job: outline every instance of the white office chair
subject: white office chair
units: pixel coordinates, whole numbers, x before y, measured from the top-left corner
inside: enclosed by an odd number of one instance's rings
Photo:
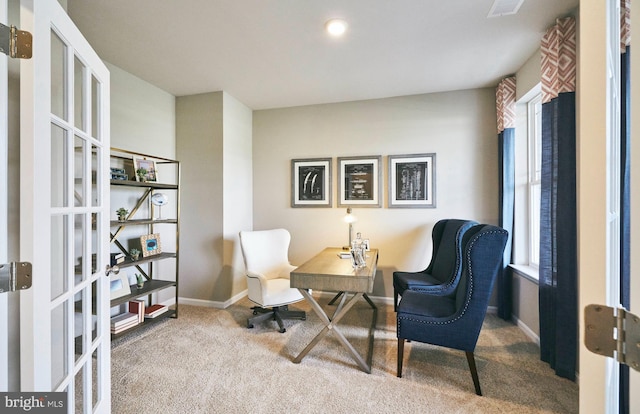
[[[241,231],[239,235],[247,276],[249,299],[258,306],[252,308],[254,317],[248,318],[247,327],[252,329],[255,323],[270,319],[275,320],[278,324],[281,333],[286,332],[282,319],[297,319],[306,320],[305,311],[288,311],[288,305],[305,299],[298,290],[290,287],[290,273],[295,267],[290,264],[288,258],[288,250],[291,237],[288,231],[284,229],[275,229],[260,231]]]

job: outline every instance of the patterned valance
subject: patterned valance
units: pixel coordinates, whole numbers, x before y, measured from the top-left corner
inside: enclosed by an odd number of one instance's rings
[[[516,77],[510,77],[502,80],[499,84],[496,90],[496,101],[497,119],[498,133],[500,133],[507,128],[514,128],[515,126],[516,89]]]
[[[621,52],[626,54],[626,47],[630,45],[630,25],[631,21],[630,10],[630,6],[631,0],[620,0],[620,22]]]
[[[574,17],[569,17],[556,20],[556,25],[548,29],[543,38],[541,46],[542,58],[541,76],[542,78],[542,99],[543,103],[549,102],[563,92],[574,92],[576,87],[576,23]]]

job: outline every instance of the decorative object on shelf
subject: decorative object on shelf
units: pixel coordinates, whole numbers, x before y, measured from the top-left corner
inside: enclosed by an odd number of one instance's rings
[[[115,212],[117,213],[118,221],[122,221],[120,222],[126,221],[127,216],[129,213],[129,211],[123,207],[121,207]]]
[[[362,268],[366,266],[366,246],[360,234],[362,233],[358,232],[355,240],[351,244],[351,258],[352,266],[356,269]]]
[[[146,179],[148,171],[144,168],[139,168],[136,170],[136,174],[139,182],[145,182],[148,180]]]
[[[130,287],[128,277],[124,272],[117,274],[110,274],[110,299],[112,300],[124,296],[131,294]]]
[[[161,215],[162,207],[168,203],[168,197],[163,193],[156,193],[151,196],[151,202],[153,205],[158,206],[158,219],[162,219],[162,213]]]
[[[332,180],[332,158],[318,158],[316,159],[293,159],[291,162],[291,207],[332,207],[332,192],[331,188]]]
[[[147,257],[161,253],[160,234],[156,233],[141,236],[140,238],[142,249],[142,253],[143,257]]]
[[[353,208],[349,207],[347,209],[347,213],[344,218],[343,217],[344,222],[348,223],[348,244],[342,248],[344,249],[342,250],[350,250],[352,245],[352,243],[353,223],[357,221],[357,217],[353,214],[352,213],[352,209]]]
[[[141,274],[137,273],[135,274],[137,287],[139,289],[142,289],[146,280]]]
[[[382,181],[381,176],[382,172],[381,163],[381,156],[368,156],[366,157],[339,157],[338,161],[339,175],[338,206],[381,207]]]
[[[426,154],[398,155],[389,155],[389,185],[388,194],[389,198],[388,203],[389,208],[436,208],[435,193],[435,167],[436,153],[428,153]]]
[[[141,252],[139,249],[135,248],[131,248],[129,251],[130,256],[133,261],[134,261],[138,260]]]
[[[156,162],[147,158],[133,157],[134,169],[136,173],[137,178],[139,182],[157,182],[158,180],[156,166]]]
[[[111,176],[111,180],[128,180],[128,175],[127,175],[125,170],[121,168],[110,167]]]

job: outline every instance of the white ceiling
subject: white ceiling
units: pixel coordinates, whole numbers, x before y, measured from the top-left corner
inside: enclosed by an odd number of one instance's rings
[[[543,33],[555,20],[577,8],[578,0],[526,0],[516,15],[486,18],[494,0],[68,0],[68,13],[98,53],[103,59],[176,96],[224,90],[252,109],[261,109],[358,100],[494,86],[502,77],[514,73],[537,49]],[[346,19],[350,26],[342,39],[331,38],[323,32],[324,22],[335,17]]]

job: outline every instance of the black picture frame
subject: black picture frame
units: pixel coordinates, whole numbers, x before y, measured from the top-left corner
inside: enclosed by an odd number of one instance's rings
[[[308,159],[291,159],[291,207],[295,208],[302,207],[332,207],[332,158],[312,158]]]
[[[381,207],[382,193],[382,181],[381,156],[378,155],[374,156],[338,157],[339,179],[338,207],[344,207],[352,206],[363,207]]]
[[[425,153],[423,154],[391,155],[388,158],[389,163],[388,174],[389,172],[388,205],[389,208],[436,208],[436,153]]]

